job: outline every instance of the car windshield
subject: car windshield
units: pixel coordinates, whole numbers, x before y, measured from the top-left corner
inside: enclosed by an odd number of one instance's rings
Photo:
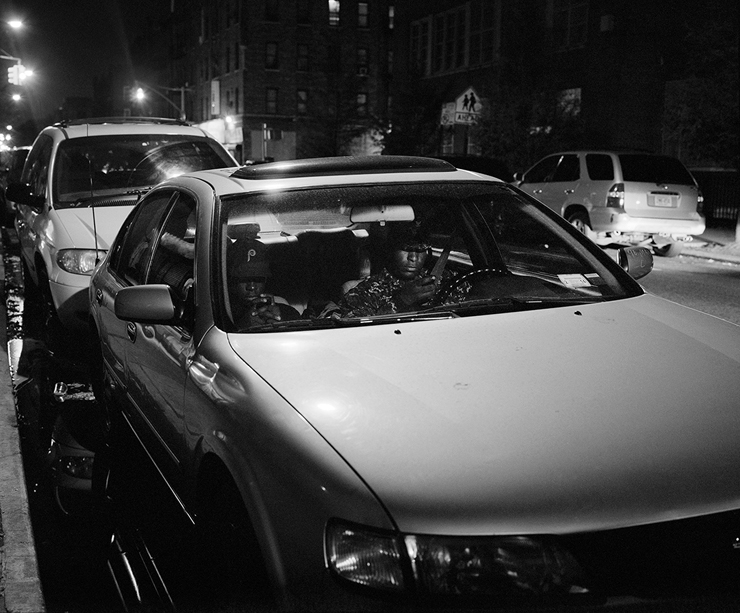
[[[53,189],[55,206],[62,208],[81,205],[92,197],[144,192],[163,180],[188,172],[206,169],[227,167],[234,163],[213,142],[204,137],[162,134],[117,135],[69,139],[60,143],[54,169]]]
[[[488,182],[419,182],[344,186],[275,191],[222,197],[218,213],[218,301],[222,327],[229,331],[258,332],[356,326],[472,316],[611,300],[641,294],[641,289],[611,261],[543,207],[508,185]],[[269,318],[259,316],[266,311],[274,312]]]

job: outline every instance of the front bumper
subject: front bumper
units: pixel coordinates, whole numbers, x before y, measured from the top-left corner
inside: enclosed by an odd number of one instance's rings
[[[75,285],[69,285],[51,281],[49,284],[52,298],[60,320],[65,328],[71,331],[86,332],[89,312],[89,284],[91,277],[79,275],[81,282]]]

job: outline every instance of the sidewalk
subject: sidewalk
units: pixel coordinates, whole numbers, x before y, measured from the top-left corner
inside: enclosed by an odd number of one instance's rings
[[[734,227],[726,228],[709,228],[700,236],[694,237],[694,241],[688,243],[684,249],[683,254],[706,259],[729,263],[740,264],[740,241],[736,241],[736,232]]]
[[[44,613],[45,605],[42,593],[28,504],[24,470],[22,461],[13,387],[10,373],[7,335],[4,246],[0,234],[0,613]]]

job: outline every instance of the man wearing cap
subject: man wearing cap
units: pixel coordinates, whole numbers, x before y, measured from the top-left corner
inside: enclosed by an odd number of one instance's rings
[[[301,314],[281,297],[266,293],[266,285],[271,273],[265,245],[258,240],[252,239],[243,239],[231,256],[229,263],[229,277],[232,290],[232,309],[237,326],[241,329],[262,325],[267,325],[284,320],[299,319]]]
[[[390,252],[387,266],[380,272],[366,278],[344,295],[338,306],[341,317],[357,317],[388,314],[411,311],[420,307],[433,298],[442,280],[430,275],[424,268],[429,253],[430,247],[423,233],[415,223],[394,226],[390,231],[387,242]],[[465,286],[458,290],[460,294],[466,294],[469,288]]]

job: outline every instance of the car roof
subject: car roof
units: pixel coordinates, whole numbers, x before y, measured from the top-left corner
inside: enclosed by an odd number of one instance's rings
[[[499,179],[460,169],[442,160],[415,156],[337,156],[339,157],[313,158],[250,165],[241,167],[205,170],[187,174],[182,176],[198,178],[211,184],[218,195],[258,191],[280,188],[377,183],[474,180],[504,183]],[[176,178],[164,183],[177,184]]]
[[[196,137],[209,137],[208,133],[198,127],[182,121],[163,118],[133,117],[108,117],[76,120],[59,122],[45,128],[41,132],[51,136],[56,140],[94,136],[137,134],[181,134]]]

